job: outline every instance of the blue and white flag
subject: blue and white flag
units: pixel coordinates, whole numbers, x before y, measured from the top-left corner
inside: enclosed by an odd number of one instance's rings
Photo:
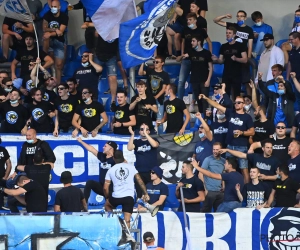
[[[177,0],[147,0],[144,5],[145,13],[142,15],[132,20],[122,23],[120,28],[119,45],[120,54],[122,62],[124,68],[129,68],[140,64],[149,59],[153,56],[155,50],[158,44],[164,35],[167,24],[174,14]]]
[[[137,15],[136,9],[135,5],[134,0],[81,0],[88,14],[91,18],[98,33],[105,41],[109,41],[118,38],[119,36],[120,23],[130,20],[136,17]]]
[[[0,3],[0,15],[2,16],[11,18],[16,19],[23,22],[29,23],[33,23],[32,15],[31,14],[28,6],[26,0],[1,0]]]

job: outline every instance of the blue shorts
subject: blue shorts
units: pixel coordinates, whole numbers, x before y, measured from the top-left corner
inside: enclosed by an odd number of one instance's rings
[[[102,61],[101,61],[97,58],[94,59],[96,63],[102,66],[102,67],[106,66],[107,76],[117,76],[117,57],[115,56],[111,58],[107,61],[106,62]]]
[[[64,43],[59,41],[56,39],[50,39],[49,49],[48,52],[53,52],[55,58],[64,59],[65,55],[64,54]]]
[[[184,30],[184,26],[182,26],[180,22],[177,20],[179,19],[177,19],[174,24],[170,25],[167,26],[172,29],[175,33],[179,33],[182,34]]]
[[[248,150],[247,146],[234,146],[228,145],[227,148],[233,150],[240,151],[238,152],[246,153],[246,155]],[[248,167],[248,161],[249,160],[245,159],[238,158],[239,168],[242,169],[247,169]],[[232,157],[233,155],[229,154],[231,153],[226,152],[226,157]]]

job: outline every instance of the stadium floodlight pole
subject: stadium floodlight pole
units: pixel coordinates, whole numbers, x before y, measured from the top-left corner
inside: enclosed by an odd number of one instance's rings
[[[184,197],[182,187],[180,187],[180,191],[182,207],[183,208],[184,220],[186,236],[187,241],[187,245],[185,250],[192,250],[191,242],[190,238],[190,234],[187,221],[186,208],[185,209]]]

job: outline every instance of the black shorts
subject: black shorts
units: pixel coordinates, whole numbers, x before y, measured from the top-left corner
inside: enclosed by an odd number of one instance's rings
[[[95,31],[96,31],[94,27],[88,27],[85,31],[85,35],[86,47],[90,50],[91,50],[95,49],[96,45],[97,39],[95,36]]]
[[[122,212],[133,213],[134,201],[133,197],[129,196],[126,197],[118,198],[111,197],[109,198],[109,202],[112,206],[116,208],[117,206],[122,205]]]
[[[198,2],[200,10],[208,11],[208,7],[207,0],[198,0]]]

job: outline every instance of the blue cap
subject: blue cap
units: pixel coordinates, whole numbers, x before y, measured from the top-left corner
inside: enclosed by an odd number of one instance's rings
[[[158,166],[154,166],[156,167],[152,168],[152,172],[153,170],[159,178],[162,179],[163,175],[163,170]]]

